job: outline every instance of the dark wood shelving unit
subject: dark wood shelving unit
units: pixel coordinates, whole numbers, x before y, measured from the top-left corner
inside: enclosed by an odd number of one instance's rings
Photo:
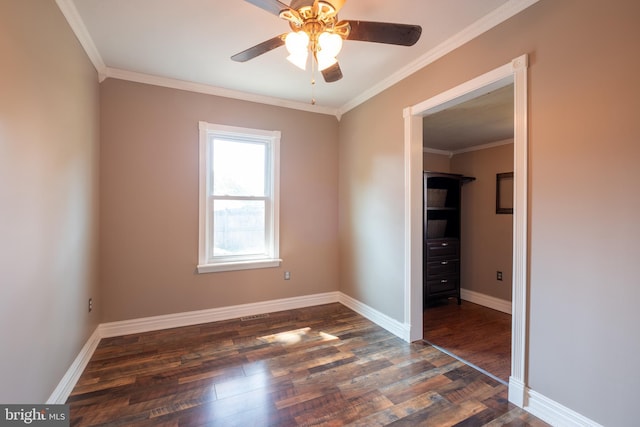
[[[424,206],[423,230],[424,234],[423,293],[425,307],[437,300],[443,298],[455,297],[460,305],[460,282],[461,192],[463,182],[471,182],[474,178],[461,175],[435,172],[424,172],[423,196]]]

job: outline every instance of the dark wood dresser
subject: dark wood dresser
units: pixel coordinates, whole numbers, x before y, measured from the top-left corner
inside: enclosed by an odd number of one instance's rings
[[[441,298],[455,297],[460,305],[460,246],[461,194],[462,184],[474,179],[462,175],[432,172],[424,172],[424,215],[423,219],[424,245],[423,289],[424,305],[426,306]]]

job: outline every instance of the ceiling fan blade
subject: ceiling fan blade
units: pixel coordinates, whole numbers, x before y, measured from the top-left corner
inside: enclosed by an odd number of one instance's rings
[[[279,47],[285,44],[284,39],[286,34],[282,34],[245,50],[232,56],[231,59],[237,62],[245,62]]]
[[[289,9],[289,6],[277,0],[245,0],[248,2],[274,15],[279,16],[281,11]]]
[[[339,64],[336,62],[335,64],[323,70],[322,69],[322,74],[325,81],[325,82],[329,83],[334,82],[340,80],[343,76]]]
[[[290,8],[296,10],[298,10],[304,7],[309,7],[314,5],[316,0],[292,0],[290,4]]]
[[[420,26],[394,23],[348,20],[351,28],[347,40],[352,40],[372,42],[409,46],[414,45],[420,37],[422,29]]]

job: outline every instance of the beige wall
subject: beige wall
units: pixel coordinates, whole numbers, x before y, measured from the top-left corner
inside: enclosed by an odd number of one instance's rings
[[[634,55],[640,35],[640,2],[619,0],[612,4],[596,0],[543,0],[344,115],[339,125],[330,117],[113,80],[103,82],[99,104],[94,72],[53,2],[0,0],[0,279],[0,315],[4,350],[0,358],[0,402],[44,402],[98,322],[216,307],[334,290],[339,289],[400,322],[404,320],[404,231],[403,108],[422,101],[505,63],[524,53],[529,53],[529,311],[527,386],[603,425],[634,425],[638,372],[616,366],[640,353],[639,314],[634,305],[640,295],[638,255],[640,198],[636,187],[640,180],[638,130],[640,56]],[[282,129],[282,269],[195,275],[197,231],[197,121],[201,120],[241,126]],[[101,294],[97,293],[95,274],[97,104],[101,107]],[[97,295],[98,313],[86,314],[86,298]],[[293,272],[291,282],[281,280],[284,268]],[[304,129],[330,129],[322,134]]]
[[[97,75],[54,1],[26,1],[0,0],[0,335],[2,341],[0,355],[0,403],[45,403],[100,320],[99,303],[90,315],[87,310],[88,298],[99,299],[97,284],[97,215],[98,95]]]
[[[424,152],[423,155],[423,170],[428,171],[437,172],[441,172],[450,173],[450,166],[451,156],[443,154]]]
[[[337,121],[335,117],[111,79],[101,83],[101,285],[104,308],[103,322],[113,321],[220,307],[307,295],[338,290],[337,189]],[[198,239],[198,121],[270,130],[282,130],[281,157],[280,254],[284,262],[280,268],[196,274]],[[291,281],[283,280],[284,270],[291,272]]]
[[[403,321],[404,241],[404,224],[403,139],[403,123],[402,108],[388,108],[386,92],[343,116],[340,123],[339,182],[340,285],[342,292],[399,321]],[[396,106],[398,101],[390,99]]]
[[[461,47],[344,115],[340,127],[340,186],[341,290],[401,322],[403,318],[403,264],[396,259],[402,251],[403,196],[403,108],[416,104],[504,64],[525,53],[529,55],[529,264],[527,386],[555,401],[604,425],[632,425],[636,423],[635,406],[640,375],[637,370],[621,369],[612,361],[624,361],[640,352],[639,311],[634,307],[640,296],[640,270],[639,184],[640,132],[636,121],[640,106],[640,55],[634,55],[640,35],[640,3],[634,0],[620,0],[610,4],[595,0],[542,0],[525,11]]]
[[[476,178],[475,180],[463,185],[461,220],[462,224],[461,249],[461,288],[504,300],[511,301],[512,267],[512,244],[513,240],[512,223],[513,215],[505,214],[496,214],[496,173],[513,172],[513,143],[475,151],[456,154],[451,158],[451,172]],[[503,281],[496,280],[496,271],[503,271]]]

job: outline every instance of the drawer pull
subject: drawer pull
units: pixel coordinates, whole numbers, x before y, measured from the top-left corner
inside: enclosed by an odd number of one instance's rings
[[[449,281],[445,279],[442,279],[441,282],[443,284],[447,283]]]
[[[441,265],[448,265],[448,261],[443,261],[442,260]]]
[[[441,243],[442,248],[443,247],[447,247],[449,244],[446,242],[442,242],[444,243]]]

